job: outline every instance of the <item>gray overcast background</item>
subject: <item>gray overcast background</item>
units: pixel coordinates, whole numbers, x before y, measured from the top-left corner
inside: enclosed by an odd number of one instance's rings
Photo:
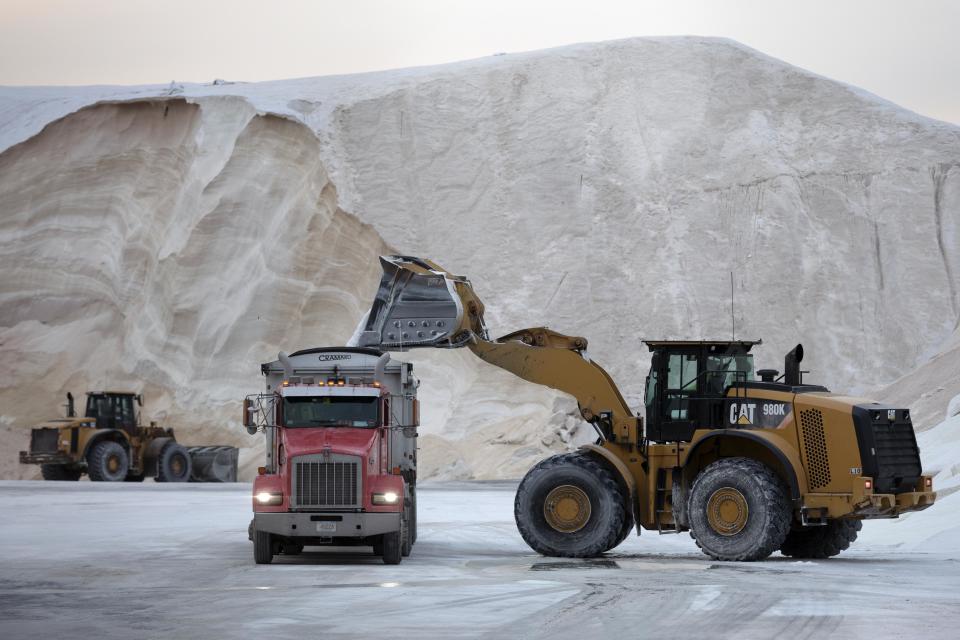
[[[704,35],[729,37],[790,63],[863,88],[924,115],[960,124],[960,1],[822,0],[685,0],[654,2],[451,0],[347,0],[340,2],[321,0],[0,0],[0,84],[135,84],[186,81],[208,82],[216,78],[250,81],[346,73],[441,63],[505,52],[523,51],[579,42],[648,35]]]

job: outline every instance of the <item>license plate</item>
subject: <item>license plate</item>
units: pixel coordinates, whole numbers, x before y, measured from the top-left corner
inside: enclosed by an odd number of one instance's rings
[[[315,529],[319,532],[329,533],[330,532],[336,532],[337,526],[335,522],[318,522]]]

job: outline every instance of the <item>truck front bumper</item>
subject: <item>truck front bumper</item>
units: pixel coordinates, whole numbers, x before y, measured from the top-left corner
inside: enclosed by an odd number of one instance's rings
[[[25,451],[19,451],[19,459],[21,464],[72,464],[74,461],[70,455],[61,451],[45,453],[37,453]]]
[[[400,512],[388,513],[377,513],[357,512],[344,513],[254,512],[254,529],[286,537],[359,538],[392,532],[400,529]]]

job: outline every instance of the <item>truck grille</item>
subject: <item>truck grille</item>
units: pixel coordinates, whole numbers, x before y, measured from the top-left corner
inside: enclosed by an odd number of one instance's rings
[[[360,469],[360,459],[354,456],[338,455],[334,454],[329,456],[317,455],[295,457],[293,461],[292,488],[292,505],[296,508],[353,508],[360,507],[361,486]]]
[[[58,451],[58,444],[59,430],[54,428],[39,428],[31,430],[31,440],[30,449],[31,453],[53,453]]]

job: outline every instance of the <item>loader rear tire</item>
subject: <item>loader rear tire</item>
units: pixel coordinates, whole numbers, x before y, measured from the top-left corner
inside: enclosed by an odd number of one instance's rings
[[[113,441],[102,441],[95,444],[88,454],[87,459],[87,471],[91,481],[119,482],[125,480],[129,467],[129,459],[126,451],[122,445]]]
[[[787,490],[782,480],[766,465],[751,459],[739,457],[721,459],[707,466],[696,478],[690,492],[686,516],[689,520],[691,535],[704,553],[715,560],[736,561],[753,561],[765,558],[781,547],[790,529],[792,515]]]
[[[514,514],[518,529],[525,542],[535,551],[543,555],[563,557],[595,557],[616,546],[624,533],[627,514],[624,508],[626,501],[623,489],[610,469],[591,457],[578,452],[554,456],[539,463],[527,473],[521,482],[516,495]]]
[[[256,564],[271,564],[274,555],[275,547],[272,535],[268,532],[254,530],[254,559]]]
[[[848,548],[858,538],[858,533],[862,528],[862,520],[831,520],[824,526],[809,527],[801,530],[790,531],[780,549],[781,553],[785,556],[808,559],[824,559],[835,556]]]
[[[72,468],[59,464],[43,464],[41,467],[41,474],[44,480],[51,481],[77,481],[81,476],[81,470]]]
[[[192,468],[192,462],[189,453],[186,448],[175,442],[169,442],[163,446],[158,457],[156,482],[188,482],[191,476]]]

